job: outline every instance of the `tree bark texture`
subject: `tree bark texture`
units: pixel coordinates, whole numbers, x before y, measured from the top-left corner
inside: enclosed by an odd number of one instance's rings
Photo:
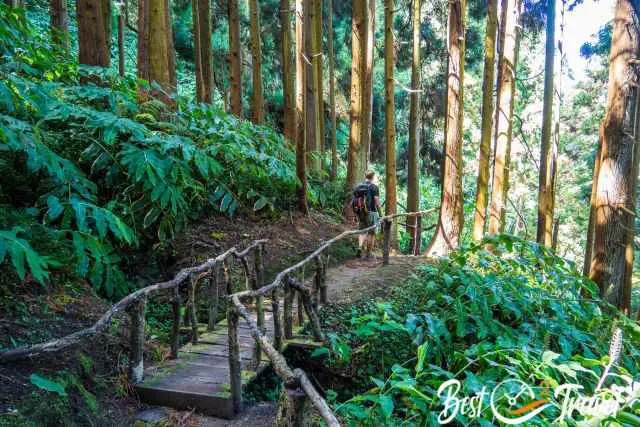
[[[318,93],[319,89],[318,84],[318,63],[321,57],[317,54],[320,48],[317,45],[318,40],[317,9],[316,3],[321,0],[304,0],[304,9],[303,13],[304,25],[304,48],[306,84],[305,101],[305,124],[306,126],[305,135],[307,155],[307,164],[312,174],[318,177],[321,169],[321,162],[319,156],[320,137],[319,126],[320,124],[318,99],[320,98]]]
[[[193,13],[192,13],[194,32],[194,58],[196,74],[196,93],[198,101],[210,104],[212,101],[213,77],[212,50],[211,38],[212,34],[211,13],[209,0],[192,0]]]
[[[373,91],[373,75],[374,59],[375,37],[375,4],[376,0],[367,0],[366,15],[366,30],[365,59],[363,80],[362,103],[362,118],[363,122],[362,127],[362,148],[360,153],[361,159],[365,172],[368,168],[370,160],[372,129],[372,113]]]
[[[338,161],[336,126],[337,126],[336,113],[335,88],[335,70],[334,47],[333,22],[333,0],[327,0],[328,8],[328,27],[327,31],[328,37],[329,74],[329,91],[330,105],[331,127],[330,133],[331,149],[331,169],[330,176],[331,180],[335,180],[337,177]]]
[[[627,276],[631,267],[627,253],[629,239],[633,237],[633,229],[629,228],[632,222],[629,217],[635,215],[635,191],[634,184],[637,178],[632,175],[637,172],[637,161],[634,156],[638,142],[637,123],[638,82],[636,62],[640,51],[638,16],[630,0],[618,0],[616,4],[610,56],[608,97],[606,113],[600,128],[601,149],[595,200],[595,220],[593,258],[590,270],[590,277],[599,285],[601,296],[625,312],[629,313],[630,303],[630,289],[626,289],[629,283]]]
[[[447,100],[444,153],[442,190],[440,214],[436,231],[427,251],[429,255],[446,254],[458,247],[463,224],[462,161],[464,85],[465,18],[466,6],[466,0],[457,0],[449,2],[449,12]]]
[[[554,87],[555,39],[555,13],[556,4],[555,0],[547,0],[546,35],[543,113],[542,125],[538,205],[537,236],[537,242],[551,248],[553,221],[551,209],[553,203],[552,172],[553,167],[552,160],[552,146],[551,142],[552,136]]]
[[[260,16],[258,0],[249,0],[250,14],[250,33],[251,37],[252,67],[253,90],[252,97],[252,121],[256,124],[260,125],[264,123],[265,116],[264,107],[263,84],[262,79],[262,62]]]
[[[411,84],[410,103],[408,152],[407,183],[407,212],[413,212],[418,211],[420,206],[419,169],[420,138],[418,122],[420,115],[420,69],[421,65],[420,54],[420,29],[422,0],[413,0],[412,7],[412,63]],[[407,231],[412,237],[416,222],[416,217],[407,217],[406,222],[407,226]],[[414,247],[412,238],[410,240],[410,247]]]
[[[50,12],[50,23],[52,31],[52,36],[54,43],[60,45],[64,50],[68,50],[69,46],[68,19],[68,9],[66,0],[49,0]]]
[[[238,0],[228,0],[229,41],[230,49],[230,62],[231,112],[238,117],[242,118],[242,89],[241,85],[242,69],[242,55],[240,43],[240,28],[239,15]]]
[[[497,98],[495,116],[495,130],[494,139],[495,155],[493,167],[493,179],[489,219],[488,234],[492,236],[502,232],[504,225],[504,216],[508,184],[508,173],[512,135],[512,126],[513,110],[515,102],[515,75],[517,63],[519,33],[518,29],[521,5],[519,0],[502,0],[502,19],[500,41],[501,48],[499,58],[499,78],[497,90]]]
[[[79,62],[84,65],[106,67],[110,67],[110,39],[111,35],[110,14],[110,0],[77,0],[76,4],[77,12],[79,55]]]
[[[281,31],[281,37],[283,84],[284,108],[284,135],[290,141],[295,141],[296,137],[296,121],[295,98],[295,74],[292,68],[292,59],[291,50],[292,46],[291,23],[291,4],[290,0],[280,0]]]
[[[484,234],[487,220],[486,216],[488,204],[488,188],[490,172],[491,142],[494,107],[494,103],[495,57],[497,22],[497,6],[498,0],[488,0],[487,11],[485,41],[485,51],[482,93],[481,136],[478,167],[478,175],[477,179],[474,220],[472,238],[477,241],[481,240]]]
[[[306,150],[306,131],[307,127],[306,118],[305,100],[306,82],[306,63],[304,60],[304,26],[303,17],[304,9],[303,0],[295,0],[296,11],[295,15],[296,25],[296,120],[297,124],[296,135],[296,173],[298,181],[297,188],[297,198],[298,210],[304,214],[308,213],[307,198]]]
[[[324,72],[323,68],[324,62],[323,35],[323,0],[314,0],[314,38],[313,42],[314,60],[314,69],[316,74],[317,86],[316,98],[317,112],[317,135],[318,153],[320,157],[318,161],[319,170],[324,170],[325,126],[324,101]]]
[[[384,21],[385,34],[384,45],[385,69],[385,129],[386,151],[385,186],[385,193],[386,197],[385,212],[386,215],[391,215],[397,213],[397,198],[396,189],[397,185],[396,146],[395,103],[395,94],[394,71],[395,63],[394,46],[393,25],[395,14],[395,0],[385,0],[384,7],[385,16]],[[393,221],[385,224],[385,236],[388,236],[388,244],[385,249],[389,247],[397,248],[397,221]]]

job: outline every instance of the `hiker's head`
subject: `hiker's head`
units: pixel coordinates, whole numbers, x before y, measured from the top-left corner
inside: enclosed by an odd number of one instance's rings
[[[373,180],[375,176],[375,172],[372,170],[368,170],[365,174],[365,178],[370,181],[374,181]]]

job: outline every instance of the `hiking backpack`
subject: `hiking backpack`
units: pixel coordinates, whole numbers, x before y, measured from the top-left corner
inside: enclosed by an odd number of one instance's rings
[[[370,202],[369,197],[371,190],[371,183],[364,182],[356,186],[354,190],[353,189],[352,208],[354,213],[361,221],[366,220],[368,213]]]

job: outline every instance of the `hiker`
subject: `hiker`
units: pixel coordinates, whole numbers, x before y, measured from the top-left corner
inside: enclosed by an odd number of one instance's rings
[[[381,206],[379,196],[379,188],[374,184],[375,172],[370,170],[365,173],[365,180],[354,188],[353,193],[352,206],[354,213],[358,219],[360,229],[365,229],[378,223],[380,218],[379,211]],[[368,258],[372,258],[375,247],[376,227],[371,230],[365,235],[359,235],[358,257],[364,255]]]

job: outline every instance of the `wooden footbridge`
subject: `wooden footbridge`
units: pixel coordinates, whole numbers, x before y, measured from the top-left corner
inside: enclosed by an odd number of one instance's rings
[[[264,256],[267,240],[258,240],[242,251],[233,248],[199,265],[183,269],[171,280],[155,284],[136,291],[119,301],[91,327],[52,341],[0,353],[0,364],[62,350],[96,334],[107,332],[114,317],[126,312],[130,319],[130,334],[129,377],[140,399],[146,403],[182,409],[194,409],[217,417],[231,418],[242,409],[243,387],[270,364],[284,383],[288,412],[284,417],[288,424],[299,425],[304,413],[295,409],[305,407],[305,401],[309,401],[327,425],[337,427],[340,423],[320,393],[316,390],[303,370],[290,368],[282,353],[287,346],[319,346],[326,342],[317,313],[318,306],[327,303],[328,248],[339,241],[369,232],[381,224],[383,231],[383,265],[389,262],[391,223],[401,217],[417,217],[414,239],[416,249],[420,247],[420,226],[422,217],[431,214],[432,210],[381,217],[380,223],[365,229],[346,231],[326,242],[300,262],[280,272],[270,284],[265,284]],[[173,314],[173,324],[170,339],[171,350],[170,359],[158,365],[145,368],[143,357],[146,299],[165,293],[169,295]],[[231,268],[234,261],[239,264],[245,290],[235,291]],[[199,300],[204,294],[206,298],[208,319],[206,324],[197,322]],[[301,280],[299,273],[310,265],[314,275],[310,281]],[[226,315],[219,323],[220,301],[225,301]],[[180,334],[188,333],[190,341],[180,347]],[[301,336],[302,327],[307,321],[311,336]],[[182,316],[184,305],[190,315]],[[182,325],[183,317],[188,318],[188,324]]]

